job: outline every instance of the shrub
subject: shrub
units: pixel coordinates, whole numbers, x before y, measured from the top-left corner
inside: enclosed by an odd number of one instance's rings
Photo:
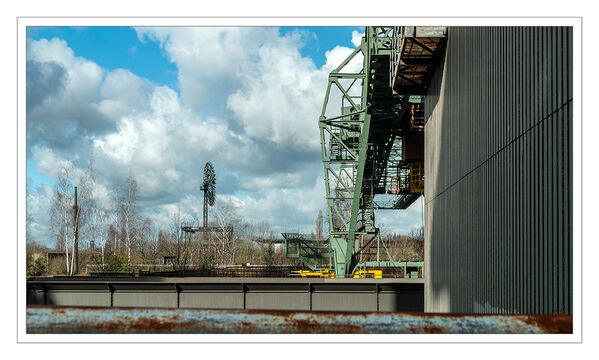
[[[41,276],[46,274],[48,269],[48,265],[47,260],[45,257],[39,257],[39,258],[35,260],[33,268],[33,275],[36,276]]]
[[[103,271],[112,272],[131,272],[133,268],[129,262],[127,256],[118,254],[106,254],[105,257],[104,267]]]

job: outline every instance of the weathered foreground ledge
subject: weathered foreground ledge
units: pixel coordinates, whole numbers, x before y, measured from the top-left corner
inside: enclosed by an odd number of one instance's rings
[[[56,333],[68,334],[79,333],[114,333],[118,334],[151,333],[208,334],[307,334],[311,333],[358,334],[408,334],[412,333],[481,334],[541,334],[572,333],[572,316],[566,315],[483,315],[459,314],[379,313],[263,311],[249,310],[215,310],[160,308],[119,308],[28,306],[26,323],[27,333],[33,334]]]

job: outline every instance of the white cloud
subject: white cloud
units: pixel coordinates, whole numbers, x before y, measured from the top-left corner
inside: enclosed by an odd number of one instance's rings
[[[152,83],[146,79],[139,77],[125,69],[115,69],[107,74],[100,88],[100,94],[103,99],[98,104],[98,106],[106,102],[113,105],[111,111],[106,111],[106,114],[112,118],[118,119],[122,116],[132,112],[142,111],[147,104],[149,96],[152,90]]]
[[[177,65],[179,76],[179,85],[184,102],[199,112],[204,111],[205,106],[236,89],[240,78],[252,74],[254,63],[260,44],[279,41],[279,37],[276,29],[270,28],[239,27],[221,28],[204,27],[186,28],[181,27],[171,28],[166,27],[154,28],[142,27],[136,29],[139,38],[158,42],[164,49],[170,60]]]
[[[364,33],[354,30],[353,32],[352,30],[352,38],[351,40],[352,44],[356,47],[360,46]]]
[[[354,49],[338,46],[326,52],[326,64],[317,69],[311,59],[302,57],[299,51],[301,44],[299,33],[283,36],[275,28],[141,28],[137,30],[139,39],[158,42],[178,70],[180,94],[167,86],[158,86],[126,69],[106,70],[91,61],[76,56],[63,40],[28,41],[28,58],[37,69],[38,80],[54,90],[27,112],[28,158],[37,160],[38,172],[54,178],[61,162],[72,162],[77,179],[87,164],[88,156],[93,155],[99,178],[94,193],[101,206],[110,207],[114,184],[122,183],[131,171],[139,183],[139,203],[143,213],[156,221],[158,228],[166,228],[174,211],[179,208],[185,215],[201,217],[202,199],[199,187],[205,161],[212,161],[217,170],[217,199],[233,203],[241,216],[253,221],[268,220],[277,231],[290,230],[311,231],[319,210],[325,207],[320,145],[317,123],[325,93],[328,73],[342,62]],[[45,221],[43,208],[48,206],[51,192],[47,187],[32,194],[41,230]],[[347,71],[358,71],[361,67],[360,57],[347,65]]]
[[[209,101],[217,102],[225,99],[226,105],[233,113],[234,117],[231,121],[239,123],[243,130],[243,135],[258,141],[267,140],[279,145],[307,146],[313,149],[318,147],[318,129],[315,125],[323,98],[328,72],[317,69],[309,58],[303,58],[299,52],[300,35],[279,36],[276,28],[250,28],[137,28],[139,38],[157,40],[178,68],[182,100],[201,114]]]
[[[32,60],[40,62],[54,62],[62,66],[67,70],[68,78],[68,94],[66,94],[64,99],[71,103],[80,99],[88,100],[99,96],[99,85],[101,84],[104,71],[97,64],[74,55],[73,51],[69,48],[64,40],[55,38],[51,40],[42,39],[38,41],[29,40],[27,46],[27,60]]]
[[[119,69],[107,71],[93,62],[75,55],[64,40],[55,38],[51,40],[42,39],[38,41],[27,40],[27,117],[28,151],[39,145],[61,151],[65,155],[72,153],[73,148],[89,149],[89,137],[101,136],[114,130],[119,120],[124,116],[142,111],[147,107],[149,93],[152,87],[151,82],[132,74],[129,70]]]
[[[38,171],[52,178],[56,178],[57,177],[62,166],[72,166],[72,162],[62,158],[58,157],[51,149],[47,148],[41,148],[37,147],[33,149],[33,154],[32,158],[36,160]]]
[[[326,58],[326,62],[323,67],[327,72],[327,73],[333,70],[341,64],[355,49],[350,48],[342,46],[337,46],[330,50],[325,53]],[[359,72],[362,68],[363,59],[362,55],[359,53],[342,68],[342,72],[349,73],[355,73]]]

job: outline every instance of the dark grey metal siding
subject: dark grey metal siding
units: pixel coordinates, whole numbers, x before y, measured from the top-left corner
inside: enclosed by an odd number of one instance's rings
[[[424,312],[424,287],[422,279],[342,279],[262,278],[188,278],[170,279],[166,278],[147,280],[137,278],[89,279],[33,279],[27,281],[27,305],[74,306],[95,307],[182,308],[260,310],[311,311]]]
[[[533,313],[572,312],[572,29],[565,27],[467,27],[449,29],[445,59],[431,79],[425,105],[426,124],[425,129],[425,311],[493,313]]]

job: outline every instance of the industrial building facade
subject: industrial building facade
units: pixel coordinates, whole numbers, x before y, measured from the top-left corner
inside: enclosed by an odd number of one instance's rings
[[[450,27],[445,56],[429,81],[425,106],[425,312],[506,313],[572,313],[572,128],[573,124],[572,63],[572,27]]]

